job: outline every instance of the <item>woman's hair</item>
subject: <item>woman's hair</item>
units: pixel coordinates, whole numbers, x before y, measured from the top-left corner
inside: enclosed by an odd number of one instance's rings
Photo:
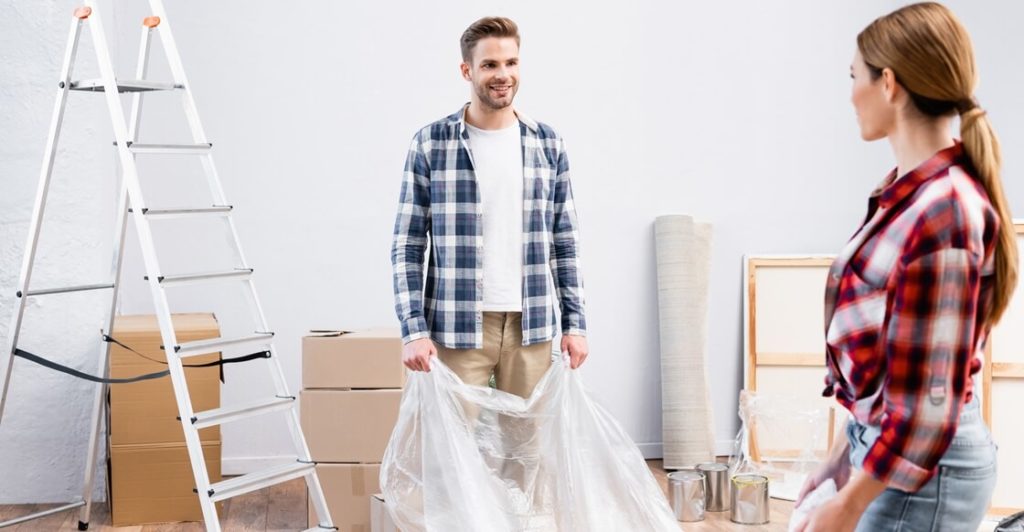
[[[898,83],[907,90],[914,105],[923,114],[936,117],[959,113],[963,148],[999,217],[1000,225],[995,254],[995,282],[991,313],[986,319],[986,325],[993,325],[999,321],[1009,303],[1017,283],[1018,271],[1018,250],[1012,217],[1001,181],[1001,153],[998,139],[984,110],[980,108],[974,97],[977,74],[972,45],[968,33],[952,12],[943,5],[931,1],[906,6],[873,21],[857,37],[858,48],[873,77],[877,79],[885,67],[892,70]]]

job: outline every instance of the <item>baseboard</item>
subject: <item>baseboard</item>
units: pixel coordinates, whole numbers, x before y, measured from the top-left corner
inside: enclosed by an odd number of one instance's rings
[[[648,460],[663,458],[663,442],[650,442],[637,444],[644,458]],[[734,451],[734,440],[716,440],[714,446],[714,451],[716,456],[731,456]]]
[[[287,463],[291,458],[283,456],[275,457],[226,457],[222,459],[222,474],[227,476],[244,474]],[[663,442],[648,442],[637,445],[645,459],[649,460],[663,458]],[[730,440],[716,440],[714,449],[716,456],[729,456],[733,453],[734,442]]]
[[[653,442],[651,443],[641,443],[637,445],[643,456],[646,460],[659,459],[663,458],[663,444],[660,442]]]

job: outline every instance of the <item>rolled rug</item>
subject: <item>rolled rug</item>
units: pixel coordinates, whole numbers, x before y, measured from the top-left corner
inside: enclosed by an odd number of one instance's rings
[[[666,215],[655,219],[655,229],[662,383],[663,439],[664,468],[677,469],[712,460],[714,456],[713,433],[706,364],[707,327],[711,253],[711,224],[695,223],[692,217],[684,215]]]

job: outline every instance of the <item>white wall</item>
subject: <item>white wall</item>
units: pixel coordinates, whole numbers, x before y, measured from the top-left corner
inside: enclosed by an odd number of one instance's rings
[[[505,14],[517,20],[523,33],[521,110],[556,127],[568,143],[581,222],[592,356],[583,370],[588,386],[652,457],[660,452],[660,387],[653,221],[660,214],[689,213],[715,225],[709,356],[717,440],[728,440],[736,433],[736,397],[741,375],[741,256],[746,253],[837,252],[863,215],[866,195],[893,164],[888,145],[861,143],[850,104],[848,69],[858,30],[899,2],[648,2],[602,7],[583,2],[336,3],[256,3],[235,1],[173,4],[169,13],[242,238],[292,387],[298,389],[300,336],[309,328],[394,325],[388,250],[405,149],[416,128],[456,110],[469,94],[458,73],[458,36],[467,24],[486,14]],[[0,211],[0,325],[8,319],[53,91],[38,80],[54,78],[72,1],[20,7],[0,20],[0,109],[3,115]],[[1006,182],[1012,205],[1024,214],[1024,188],[1016,177],[1024,165],[1013,156],[1024,143],[1024,107],[1017,96],[1024,81],[1013,52],[1024,47],[1024,37],[1012,24],[1024,14],[1024,4],[950,2],[974,35],[983,81],[978,93],[1001,135],[1006,155]],[[6,420],[0,431],[0,470],[19,473],[0,480],[0,501],[61,498],[63,477],[46,478],[45,490],[26,495],[21,480],[35,471],[14,455],[29,451],[28,443],[88,415],[77,405],[65,420],[46,419],[46,428]],[[225,472],[239,472],[287,453],[287,438],[260,428],[227,426],[224,431]],[[162,205],[186,205],[189,192],[202,193],[199,167],[161,162],[143,167],[145,188],[172,196]],[[208,269],[185,259],[188,251],[212,265],[222,259],[204,250],[222,242],[202,225],[158,231],[157,236],[187,238],[189,246],[161,251],[170,271]],[[185,132],[174,99],[152,98],[142,125],[144,141],[183,140]],[[115,2],[118,57],[124,73],[132,72],[142,2]],[[239,333],[252,326],[228,318],[236,292],[191,292],[172,300],[177,310],[216,310],[225,328]],[[223,403],[258,396],[261,373],[255,367],[229,368]],[[126,266],[125,313],[149,310],[138,253],[133,251]],[[97,253],[108,248],[109,219],[94,227],[77,227],[66,236]],[[109,129],[99,111],[89,123],[100,134],[69,147],[68,157],[108,147]],[[85,195],[85,175],[76,177],[81,193],[71,205],[111,210],[110,192]],[[32,447],[34,453],[70,459],[71,441],[59,440]],[[67,393],[31,382],[17,390],[38,396]],[[22,416],[50,415],[39,401],[21,401]],[[105,179],[114,154],[94,157],[97,179]],[[65,318],[52,306],[43,315],[51,325]],[[61,339],[39,344],[53,349],[72,346]],[[95,322],[76,323],[86,339]],[[84,270],[67,279],[88,282]],[[77,362],[92,363],[84,347]],[[153,77],[166,73],[158,60]]]

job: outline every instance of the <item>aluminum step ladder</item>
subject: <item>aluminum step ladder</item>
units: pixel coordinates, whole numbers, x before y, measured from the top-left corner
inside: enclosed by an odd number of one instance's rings
[[[221,528],[215,503],[303,476],[319,522],[310,530],[336,530],[328,511],[326,501],[299,423],[296,397],[289,392],[252,279],[253,269],[247,266],[231,215],[233,208],[225,198],[212,156],[212,146],[205,135],[169,23],[161,0],[148,0],[153,15],[144,19],[135,80],[116,78],[96,1],[86,0],[84,6],[75,10],[63,62],[20,278],[17,302],[6,348],[0,353],[3,388],[0,397],[0,422],[4,411],[18,347],[19,336],[28,298],[84,291],[109,290],[113,293],[105,330],[111,332],[116,311],[128,216],[134,219],[164,347],[168,365],[206,529],[219,532]],[[104,93],[110,114],[122,174],[114,243],[114,253],[109,280],[97,284],[38,289],[30,282],[68,94],[72,91]],[[295,446],[295,461],[211,484],[197,431],[201,428],[286,410],[286,421]],[[265,358],[276,388],[267,399],[203,412],[193,412],[181,359],[239,346],[253,346],[267,351]],[[183,284],[243,282],[255,325],[254,335],[179,343],[173,328],[166,290]],[[150,221],[214,216],[223,219],[230,238],[238,267],[226,271],[176,274],[166,274],[158,263]],[[173,154],[200,158],[213,198],[209,205],[177,209],[148,209],[138,177],[135,157],[149,154]],[[180,94],[193,139],[191,144],[142,144],[136,142],[144,93],[152,91],[172,91]],[[79,530],[88,530],[101,424],[103,419],[107,384],[96,385],[82,499],[61,506],[0,523],[0,528],[80,507]],[[73,81],[72,74],[83,25],[89,25],[100,72],[99,79]],[[170,83],[146,80],[152,33],[159,33],[173,79]],[[105,379],[109,374],[110,342],[100,342],[98,371]],[[131,112],[126,119],[119,98],[119,93],[131,93]]]

